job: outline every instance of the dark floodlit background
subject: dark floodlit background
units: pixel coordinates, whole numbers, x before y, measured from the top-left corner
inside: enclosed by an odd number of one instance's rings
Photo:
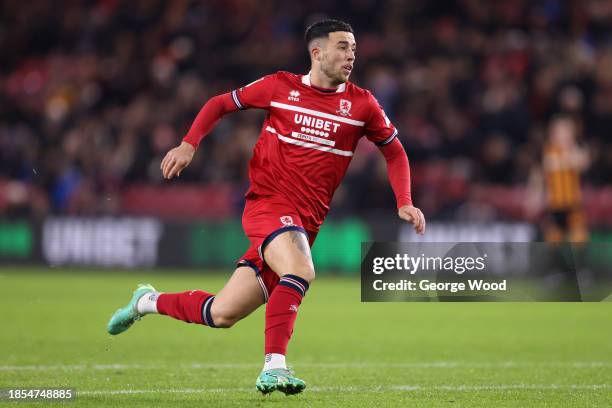
[[[611,406],[612,357],[610,303],[423,302],[361,303],[359,271],[362,241],[408,241],[411,248],[437,244],[415,242],[530,242],[552,239],[555,224],[564,214],[551,216],[546,197],[577,198],[567,219],[577,238],[591,242],[575,251],[552,250],[551,263],[532,264],[531,270],[571,267],[571,273],[534,277],[541,299],[600,300],[608,295],[598,279],[612,270],[612,12],[612,0],[413,0],[281,1],[259,0],[70,0],[0,0],[0,351],[0,401],[3,387],[46,387],[77,388],[77,406],[260,406],[268,402],[300,406],[515,406],[524,407]],[[351,81],[373,92],[395,126],[411,162],[413,200],[429,219],[426,236],[418,237],[398,219],[384,160],[376,147],[363,138],[312,251],[318,276],[302,305],[287,359],[309,388],[293,399],[275,393],[264,400],[253,388],[263,360],[264,307],[229,330],[216,330],[149,315],[123,335],[109,336],[105,325],[139,282],[149,282],[167,293],[200,288],[218,294],[248,244],[241,225],[248,162],[265,114],[259,110],[228,114],[202,143],[192,163],[177,180],[162,180],[159,165],[168,150],[179,144],[203,104],[213,95],[224,93],[279,70],[307,74],[310,61],[301,35],[310,23],[329,17],[344,19],[354,26],[359,51]],[[551,135],[567,139],[572,133],[577,142],[569,149],[581,158],[580,188],[571,172],[542,173]],[[504,267],[497,279],[524,277],[528,268],[514,267],[530,260],[501,245],[495,260]],[[554,170],[569,162],[556,158]],[[386,300],[402,300],[398,291]],[[442,296],[420,300],[455,300]]]
[[[16,262],[68,265],[230,267],[248,244],[239,227],[244,193],[248,183],[247,165],[264,113],[252,111],[227,115],[207,139],[179,180],[163,181],[158,166],[167,150],[178,144],[206,99],[281,69],[306,74],[309,62],[302,37],[305,26],[326,16],[348,20],[355,28],[358,47],[356,68],[350,80],[372,91],[397,127],[411,163],[414,201],[431,223],[427,240],[541,240],[539,225],[543,209],[528,198],[530,175],[541,163],[551,117],[564,112],[577,122],[577,143],[590,152],[590,164],[582,175],[583,204],[592,240],[611,240],[612,203],[612,1],[489,1],[467,0],[452,2],[371,0],[287,2],[259,1],[78,1],[64,2],[4,0],[0,6],[0,201],[0,260]],[[315,248],[315,258],[322,271],[356,272],[359,241],[415,239],[409,230],[400,230],[383,160],[376,147],[363,140],[344,181],[334,197],[332,212]]]

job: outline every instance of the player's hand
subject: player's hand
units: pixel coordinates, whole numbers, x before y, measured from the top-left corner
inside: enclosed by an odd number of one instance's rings
[[[162,161],[160,166],[164,179],[171,179],[175,176],[180,176],[182,170],[188,166],[192,161],[195,149],[192,145],[186,142],[182,142],[179,146],[172,149],[168,152]]]
[[[421,210],[413,206],[409,205],[405,205],[398,209],[398,216],[402,219],[413,225],[417,234],[423,235],[425,232],[426,223],[425,218]]]

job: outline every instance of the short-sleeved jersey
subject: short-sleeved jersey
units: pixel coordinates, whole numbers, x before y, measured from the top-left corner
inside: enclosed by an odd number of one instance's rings
[[[270,195],[279,195],[287,199],[299,212],[305,228],[317,231],[326,216],[333,195],[344,176],[360,138],[365,135],[369,140],[379,145],[389,144],[396,136],[397,131],[386,116],[383,110],[371,93],[349,82],[342,84],[335,90],[324,90],[311,86],[309,75],[298,75],[282,71],[265,77],[232,92],[232,98],[239,109],[260,108],[268,111],[249,166],[250,187],[247,193],[247,198]]]

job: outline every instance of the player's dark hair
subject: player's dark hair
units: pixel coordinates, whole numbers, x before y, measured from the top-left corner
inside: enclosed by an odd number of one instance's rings
[[[353,33],[353,30],[350,24],[339,20],[333,19],[328,19],[319,21],[312,24],[306,29],[304,37],[307,47],[314,39],[323,38],[328,38],[329,33],[342,31],[343,32],[348,32]]]

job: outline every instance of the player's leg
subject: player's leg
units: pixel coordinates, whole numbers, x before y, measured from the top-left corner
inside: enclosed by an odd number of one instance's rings
[[[227,328],[231,327],[240,320],[246,317],[258,308],[265,303],[265,297],[261,286],[256,277],[255,272],[252,267],[242,266],[237,268],[223,289],[216,295],[211,307],[211,319],[217,327],[223,328]]]
[[[211,293],[199,290],[194,290],[177,293],[159,293],[150,285],[139,285],[128,305],[118,310],[109,321],[108,330],[110,334],[118,334],[124,331],[143,316],[149,314],[163,314],[190,323],[202,324],[211,327],[229,328],[239,320],[247,316],[265,302],[261,286],[252,269],[241,265],[234,272],[230,279],[217,296]]]
[[[256,382],[256,388],[264,394],[277,390],[289,394],[300,392],[305,388],[305,383],[288,370],[285,361],[287,344],[291,335],[300,303],[310,283],[314,278],[314,273],[308,240],[299,213],[283,196],[260,196],[252,193],[247,199],[242,219],[244,231],[252,243],[252,247],[259,250],[256,257],[246,258],[250,260],[257,259],[259,268],[258,275],[269,296],[266,309],[265,358],[264,368]]]
[[[576,243],[583,243],[588,241],[588,228],[584,212],[580,209],[572,210],[569,216],[568,222],[569,236],[569,242]]]
[[[542,225],[543,233],[545,241],[549,243],[559,243],[563,241],[565,233],[565,218],[562,212],[556,211],[551,211],[545,218]]]
[[[308,239],[306,233],[303,229],[292,229],[278,235],[272,239],[266,247],[261,250],[266,263],[280,278],[279,282],[272,292],[266,309],[266,336],[265,349],[266,354],[280,354],[285,355],[295,322],[300,304],[315,276],[315,272]]]
[[[297,276],[309,283],[315,279],[315,273],[308,236],[307,232],[302,228],[297,227],[293,228],[288,228],[274,237],[262,249],[262,254],[265,261],[271,268],[280,277],[290,274]]]
[[[263,257],[266,263],[281,279],[271,293],[266,310],[265,351],[266,355],[264,368],[256,384],[258,389],[265,394],[277,389],[287,394],[300,393],[305,387],[305,383],[287,370],[285,359],[288,344],[292,334],[300,304],[315,276],[315,272],[311,256],[309,241],[305,230],[300,227],[288,227],[276,232],[263,243],[262,248]]]

